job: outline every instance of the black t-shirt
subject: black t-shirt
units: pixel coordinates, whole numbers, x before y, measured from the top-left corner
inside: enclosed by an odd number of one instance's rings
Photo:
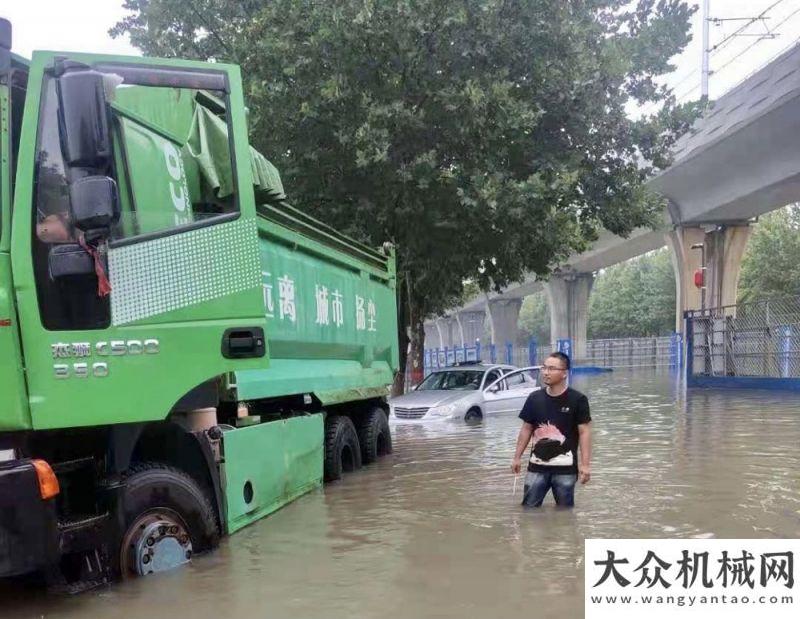
[[[567,473],[577,473],[578,425],[591,422],[590,410],[587,397],[574,389],[570,388],[560,395],[555,397],[548,395],[543,387],[529,395],[519,415],[522,420],[534,426],[531,455],[527,471],[538,472]],[[537,443],[544,441],[537,450]],[[544,457],[537,457],[536,450]]]

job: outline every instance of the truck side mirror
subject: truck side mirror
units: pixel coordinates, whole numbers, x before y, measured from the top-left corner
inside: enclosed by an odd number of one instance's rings
[[[109,163],[111,155],[111,145],[102,74],[80,63],[65,61],[61,67],[62,72],[57,81],[57,87],[59,103],[59,124],[62,152],[66,165],[76,167],[103,168]]]
[[[119,219],[119,208],[117,198],[117,189],[115,181],[111,178],[106,176],[87,176],[72,183],[69,187],[71,215],[73,225],[80,230],[84,231],[103,229],[107,230]]]
[[[48,265],[50,278],[54,281],[58,281],[67,278],[95,276],[95,265],[92,256],[88,253],[78,244],[59,244],[51,247],[48,256]]]

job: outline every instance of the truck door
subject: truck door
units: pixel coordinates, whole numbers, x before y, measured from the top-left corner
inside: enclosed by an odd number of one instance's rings
[[[109,424],[163,419],[184,395],[233,371],[266,365],[265,320],[254,200],[239,69],[230,65],[74,54],[68,57],[37,51],[32,60],[18,166],[12,241],[12,266],[27,369],[31,416],[35,429]]]
[[[0,430],[17,430],[29,428],[30,423],[21,352],[16,308],[12,283],[11,264],[9,251],[10,241],[11,204],[13,169],[16,158],[25,92],[25,68],[9,58],[10,41],[4,40],[0,42]],[[0,23],[0,38],[4,27]]]

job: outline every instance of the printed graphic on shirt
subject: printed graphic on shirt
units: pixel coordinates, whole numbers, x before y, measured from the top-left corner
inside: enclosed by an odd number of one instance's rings
[[[536,452],[536,447],[539,442],[546,439],[553,441],[557,441],[563,446],[566,439],[559,429],[549,421],[538,425],[533,434],[533,449],[530,459],[530,463],[541,466],[573,466],[573,454],[571,450],[554,456],[546,460],[537,457]]]

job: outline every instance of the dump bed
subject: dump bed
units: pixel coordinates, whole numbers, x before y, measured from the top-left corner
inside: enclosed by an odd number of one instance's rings
[[[236,372],[239,399],[265,398],[288,394],[313,393],[325,404],[385,395],[398,366],[397,327],[395,292],[395,260],[392,252],[380,253],[348,239],[331,228],[284,203],[259,206],[259,240],[267,331],[269,366],[261,369]]]

